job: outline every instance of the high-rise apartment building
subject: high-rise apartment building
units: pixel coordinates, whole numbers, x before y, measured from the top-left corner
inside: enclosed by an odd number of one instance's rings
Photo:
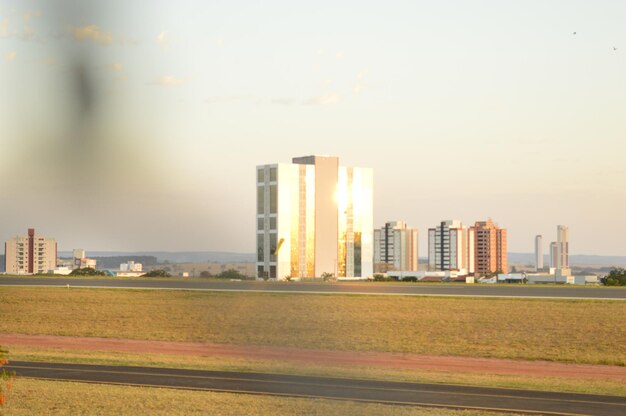
[[[257,200],[256,217],[257,277],[283,280],[288,277],[306,278],[319,277],[325,274],[331,274],[339,278],[359,278],[372,276],[373,270],[373,174],[371,169],[339,166],[338,158],[325,156],[294,157],[293,162],[256,166],[256,182]]]
[[[558,251],[558,247],[557,242],[551,242],[550,245],[550,267],[553,268],[558,268],[558,256],[559,258]]]
[[[374,230],[374,272],[379,272],[383,273],[391,270],[404,271],[418,271],[418,230],[416,229],[407,227],[406,223],[402,221],[392,221],[387,223],[379,229]]]
[[[557,225],[557,239],[556,268],[558,269],[569,268],[569,230],[567,226],[561,225]]]
[[[543,253],[542,236],[540,235],[536,235],[535,240],[535,261],[536,271],[539,271],[543,269],[544,265]]]
[[[474,273],[474,240],[473,231],[462,225],[461,221],[457,220],[447,220],[440,223],[437,227],[429,229],[429,269],[435,271],[458,270],[464,270],[470,273]]]
[[[507,244],[507,229],[499,228],[490,218],[486,221],[479,221],[470,229],[474,239],[474,254],[475,258],[473,271],[482,275],[491,274],[498,272],[503,273],[508,273]]]
[[[17,236],[5,242],[5,269],[7,274],[24,274],[47,273],[56,268],[57,258],[57,244],[55,240],[35,234],[35,229],[29,228],[27,236]]]

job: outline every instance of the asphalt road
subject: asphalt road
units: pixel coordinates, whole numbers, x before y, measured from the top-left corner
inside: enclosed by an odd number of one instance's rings
[[[229,291],[246,292],[283,292],[306,293],[351,294],[445,296],[492,297],[548,298],[599,299],[626,300],[626,288],[556,286],[526,285],[469,285],[413,283],[391,284],[367,282],[338,282],[334,283],[318,282],[272,282],[250,281],[223,281],[192,279],[187,280],[179,279],[114,279],[60,278],[0,277],[0,285],[15,286],[62,286],[102,288],[126,288],[143,289]]]
[[[490,388],[439,384],[430,384],[322,377],[212,371],[158,368],[26,362],[12,361],[6,368],[22,377],[143,386],[269,395],[322,398],[393,404],[431,406],[438,407],[499,410],[536,414],[619,416],[626,414],[626,398],[622,397]]]

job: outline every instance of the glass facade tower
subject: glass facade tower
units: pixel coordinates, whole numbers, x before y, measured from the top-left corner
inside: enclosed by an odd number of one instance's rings
[[[257,208],[256,215],[257,277],[282,280],[288,278],[308,278],[319,277],[325,274],[347,279],[368,277],[372,275],[373,242],[372,238],[373,222],[373,177],[371,169],[339,166],[337,157],[307,156],[293,159],[292,164],[257,165],[256,174]]]

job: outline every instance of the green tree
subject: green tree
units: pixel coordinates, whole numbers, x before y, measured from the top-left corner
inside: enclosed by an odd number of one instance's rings
[[[70,274],[70,275],[75,276],[104,276],[107,274],[103,271],[97,270],[93,268],[87,267],[85,268],[81,268],[73,270]]]
[[[165,270],[161,269],[155,269],[143,275],[145,277],[171,277],[171,274]]]
[[[229,269],[220,273],[217,277],[221,278],[232,279],[244,279],[247,277],[235,269]]]
[[[626,269],[622,268],[613,268],[609,273],[609,274],[601,278],[601,282],[606,286],[626,286]]]
[[[334,277],[334,274],[327,272],[323,272],[321,276],[324,281],[327,281]]]

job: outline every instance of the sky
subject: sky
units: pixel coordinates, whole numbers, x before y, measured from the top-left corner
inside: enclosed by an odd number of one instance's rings
[[[620,1],[328,1],[306,2],[276,1],[0,1],[0,241],[25,232],[29,226],[58,241],[60,249],[138,251],[161,250],[254,252],[255,165],[290,161],[292,157],[313,154],[337,155],[342,165],[368,167],[374,170],[374,222],[378,227],[388,220],[403,220],[420,230],[420,256],[427,256],[427,230],[443,220],[456,218],[468,225],[490,218],[508,230],[509,252],[533,252],[535,234],[542,234],[546,243],[556,239],[556,225],[569,225],[571,254],[626,255],[626,184],[626,2]]]

